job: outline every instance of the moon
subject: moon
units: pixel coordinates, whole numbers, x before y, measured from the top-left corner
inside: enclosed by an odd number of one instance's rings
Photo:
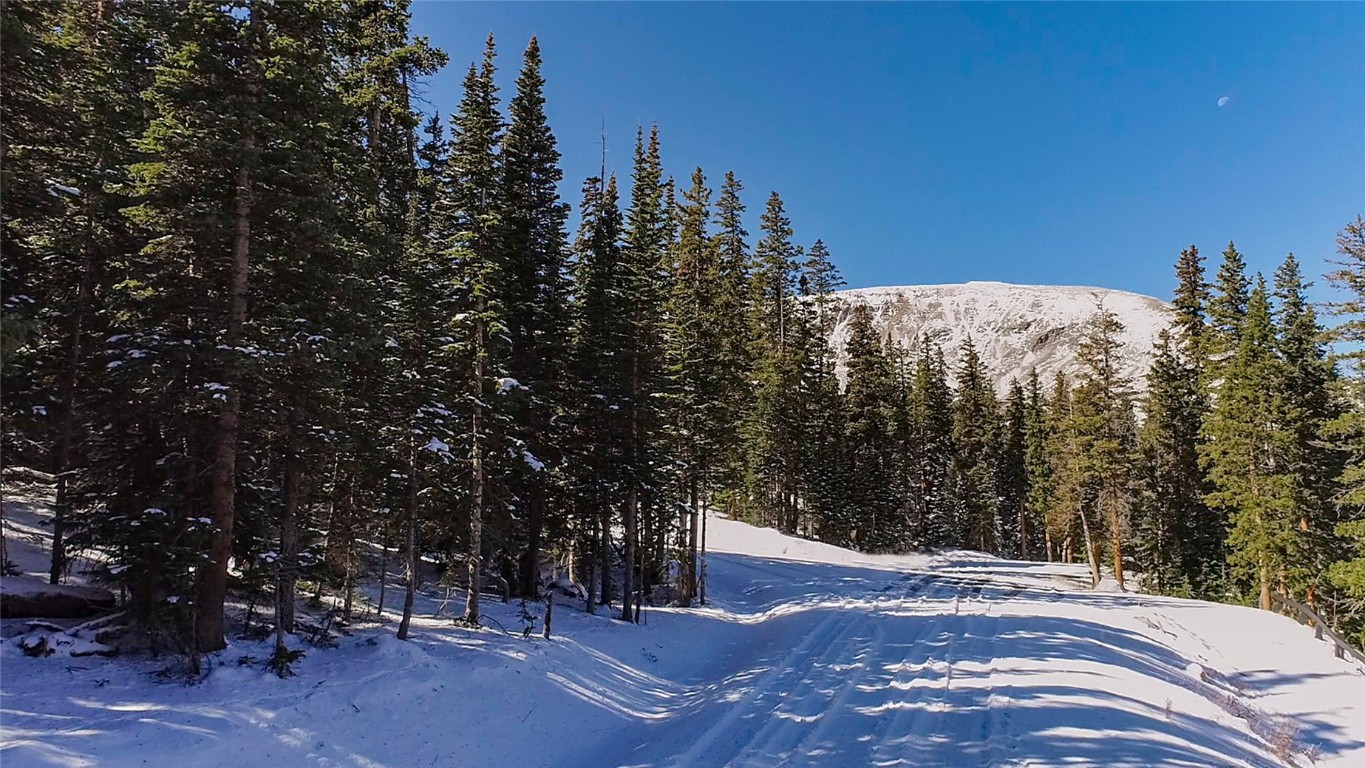
[[[1221,96],[1217,101],[1217,107],[1221,108],[1227,105],[1231,101],[1230,97],[1226,96]]]

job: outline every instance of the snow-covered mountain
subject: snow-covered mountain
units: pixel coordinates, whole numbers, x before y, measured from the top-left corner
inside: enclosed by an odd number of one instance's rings
[[[1079,371],[1077,352],[1086,324],[1100,304],[1117,314],[1124,327],[1120,369],[1139,391],[1145,388],[1145,375],[1150,365],[1152,347],[1161,329],[1169,325],[1171,310],[1166,303],[1148,296],[1104,288],[1017,285],[994,282],[973,282],[958,284],[865,288],[840,292],[841,305],[831,341],[836,350],[842,376],[851,308],[859,303],[871,306],[878,328],[909,348],[917,337],[926,333],[942,347],[951,369],[955,369],[960,349],[969,336],[973,341],[1000,394],[1005,394],[1013,377],[1023,381],[1035,367],[1047,387],[1058,370],[1072,376]]]

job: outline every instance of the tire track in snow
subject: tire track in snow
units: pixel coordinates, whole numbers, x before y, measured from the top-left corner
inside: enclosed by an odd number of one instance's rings
[[[806,676],[814,661],[820,658],[821,654],[830,652],[832,641],[850,629],[846,608],[830,608],[829,616],[818,622],[793,650],[771,667],[741,701],[729,707],[721,719],[697,737],[690,749],[669,759],[666,764],[678,766],[723,765],[738,752],[733,747],[738,741],[740,750],[750,742],[741,740],[753,719],[774,711],[788,690]],[[769,702],[775,695],[778,700]]]
[[[932,653],[921,668],[920,679],[933,680],[931,675],[939,674],[942,684],[923,686],[919,690],[934,691],[938,694],[914,709],[910,725],[903,737],[884,740],[871,762],[874,766],[923,765],[946,766],[991,764],[993,745],[1001,725],[992,711],[990,680],[994,674],[997,621],[988,618],[989,600],[982,597],[983,585],[954,584],[954,613],[935,616],[934,628],[949,639],[939,657]],[[966,697],[977,697],[972,703],[950,703],[963,687],[963,681],[971,681]],[[990,665],[982,672],[962,669],[968,660],[975,665],[983,663]]]
[[[892,713],[877,716],[877,722],[865,742],[871,750],[860,759],[849,755],[848,764],[869,765],[897,765],[905,752],[906,722],[917,716],[919,708],[917,702],[903,700],[927,689],[914,683],[924,679],[921,674],[937,662],[930,656],[921,664],[910,664],[910,653],[924,646],[925,641],[936,632],[943,634],[943,629],[937,620],[937,614],[925,613],[914,616],[920,626],[907,641],[888,647],[905,649],[896,659],[886,658],[881,659],[881,670],[892,672],[881,689],[882,699],[867,709],[890,708]],[[945,587],[928,578],[924,578],[898,604],[906,607],[923,603],[925,599],[938,599],[943,595]],[[928,590],[921,594],[913,594],[918,590]]]
[[[845,714],[845,703],[849,694],[865,676],[870,666],[870,659],[882,642],[882,631],[873,616],[861,612],[849,619],[847,629],[839,635],[807,674],[798,688],[790,692],[784,702],[791,702],[791,708],[805,711],[774,712],[775,717],[726,763],[738,766],[782,766],[800,760],[813,740],[823,737],[831,725]],[[810,671],[819,671],[820,675],[811,675]]]
[[[1000,660],[998,635],[1001,624],[998,616],[990,617],[990,610],[993,605],[1002,605],[1019,591],[994,590],[1001,594],[985,597],[986,611],[975,616],[975,625],[985,623],[989,625],[988,635],[981,635],[987,640],[990,663],[985,682],[985,689],[988,693],[985,704],[986,714],[982,734],[985,755],[988,759],[987,765],[993,766],[1001,764],[1002,754],[1006,747],[1014,748],[1011,726],[1012,687],[1000,685],[997,681],[1002,677],[999,673]]]

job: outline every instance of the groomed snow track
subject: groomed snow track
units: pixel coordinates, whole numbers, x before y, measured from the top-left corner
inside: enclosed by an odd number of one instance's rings
[[[120,660],[29,660],[5,646],[0,757],[6,768],[36,765],[437,766],[596,768],[603,766],[1107,766],[1365,766],[1365,675],[1285,617],[1239,607],[1082,589],[1080,568],[1005,561],[965,552],[928,556],[870,557],[727,521],[713,521],[708,607],[648,610],[640,627],[564,607],[555,611],[555,640],[453,628],[449,616],[434,616],[442,595],[426,595],[411,643],[392,639],[392,626],[360,630],[335,650],[310,650],[294,678],[279,681],[260,667],[268,647],[236,642],[199,685],[158,684],[136,663]],[[486,611],[514,627],[516,607],[488,601]]]

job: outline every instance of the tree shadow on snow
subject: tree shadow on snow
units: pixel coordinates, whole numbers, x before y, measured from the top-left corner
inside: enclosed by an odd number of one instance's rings
[[[1364,746],[1331,724],[1310,719],[1295,721],[1291,730],[1245,703],[1237,689],[1218,676],[1203,675],[1190,659],[1142,634],[1090,620],[1034,615],[993,615],[981,612],[981,601],[1065,602],[1133,611],[1134,597],[990,584],[924,574],[815,563],[791,570],[792,561],[728,554],[712,560],[731,592],[731,615],[693,611],[671,613],[670,626],[701,643],[742,645],[728,670],[724,654],[707,668],[689,669],[655,705],[639,707],[638,743],[605,742],[596,764],[644,765],[795,765],[966,766],[994,764],[1144,766],[1283,765],[1284,737],[1329,756]],[[621,679],[579,680],[573,686],[612,689]],[[589,678],[612,668],[613,660],[575,672]],[[1137,699],[1147,692],[1161,701]]]

